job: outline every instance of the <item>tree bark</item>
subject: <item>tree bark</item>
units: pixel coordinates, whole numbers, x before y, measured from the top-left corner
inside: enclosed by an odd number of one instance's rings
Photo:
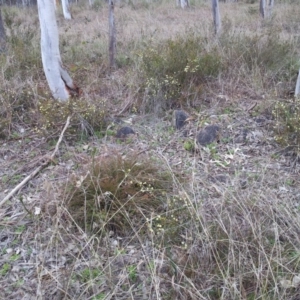
[[[293,95],[297,98],[299,98],[300,96],[300,70],[299,68],[298,74],[295,90],[295,95]]]
[[[109,0],[109,58],[110,68],[115,68],[115,61],[116,43],[116,33],[114,17],[114,0]]]
[[[0,50],[3,51],[4,51],[4,50],[6,46],[6,35],[3,23],[2,15],[1,11],[1,7],[0,10]]]
[[[265,13],[266,8],[265,5],[265,0],[260,0],[260,7],[259,11],[260,9],[260,15],[263,17],[261,18],[265,18],[266,14]]]
[[[71,91],[78,92],[78,89],[67,72],[62,66],[61,58],[59,50],[59,41],[58,30],[55,15],[55,11],[54,2],[50,0],[38,0],[38,11],[40,23],[41,31],[41,52],[44,72],[49,86],[52,94],[55,99],[63,102],[67,100],[70,96]]]
[[[67,0],[61,0],[62,4],[62,6],[64,18],[69,20],[72,19],[71,14],[69,8],[69,1]]]
[[[269,0],[269,8],[268,17],[271,17],[274,5],[274,0]]]
[[[176,0],[176,5],[181,7],[183,9],[187,8],[188,6],[189,8],[189,0]]]
[[[214,24],[215,34],[218,35],[220,33],[221,29],[221,21],[219,9],[219,0],[212,0],[212,6],[213,16]]]

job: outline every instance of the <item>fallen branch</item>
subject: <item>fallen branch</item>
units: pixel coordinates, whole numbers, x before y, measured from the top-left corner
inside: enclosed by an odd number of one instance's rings
[[[61,142],[65,132],[69,125],[71,117],[69,115],[64,126],[64,127],[56,144],[55,148],[50,157],[47,158],[45,162],[43,162],[43,164],[39,166],[31,173],[25,178],[24,178],[22,182],[21,182],[7,194],[4,198],[0,203],[0,207],[8,200],[17,192],[29,181],[33,178],[44,168],[53,160],[59,148],[59,146]]]

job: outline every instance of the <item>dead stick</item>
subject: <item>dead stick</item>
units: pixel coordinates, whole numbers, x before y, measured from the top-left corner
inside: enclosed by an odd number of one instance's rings
[[[39,166],[31,173],[25,178],[24,178],[22,182],[17,185],[14,189],[9,192],[0,203],[0,207],[8,200],[17,192],[30,180],[36,176],[40,171],[48,165],[50,161],[52,161],[58,150],[60,144],[62,140],[64,134],[69,125],[71,117],[69,115],[66,122],[66,123],[62,131],[58,140],[55,148],[52,154],[43,164]]]

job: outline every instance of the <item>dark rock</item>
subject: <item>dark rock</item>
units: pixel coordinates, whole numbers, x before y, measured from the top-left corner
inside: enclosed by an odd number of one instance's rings
[[[197,135],[196,139],[199,144],[203,146],[207,145],[213,142],[219,138],[220,131],[220,127],[216,125],[209,125],[204,128],[205,129],[200,130],[198,134]]]
[[[116,136],[118,138],[125,138],[130,134],[135,134],[135,131],[130,127],[126,126],[121,128],[117,131]]]
[[[189,116],[187,113],[182,110],[174,110],[173,115],[173,126],[178,130],[180,130],[186,123],[186,121]]]

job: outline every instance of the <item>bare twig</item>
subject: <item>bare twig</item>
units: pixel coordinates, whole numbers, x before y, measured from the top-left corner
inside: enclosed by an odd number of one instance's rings
[[[67,119],[67,120],[58,140],[55,148],[53,152],[49,158],[41,165],[39,166],[31,173],[25,178],[24,178],[22,182],[21,182],[6,195],[0,203],[0,207],[8,200],[17,192],[29,181],[33,178],[44,168],[52,161],[58,150],[59,146],[61,142],[65,132],[69,125],[71,117],[69,115]]]

